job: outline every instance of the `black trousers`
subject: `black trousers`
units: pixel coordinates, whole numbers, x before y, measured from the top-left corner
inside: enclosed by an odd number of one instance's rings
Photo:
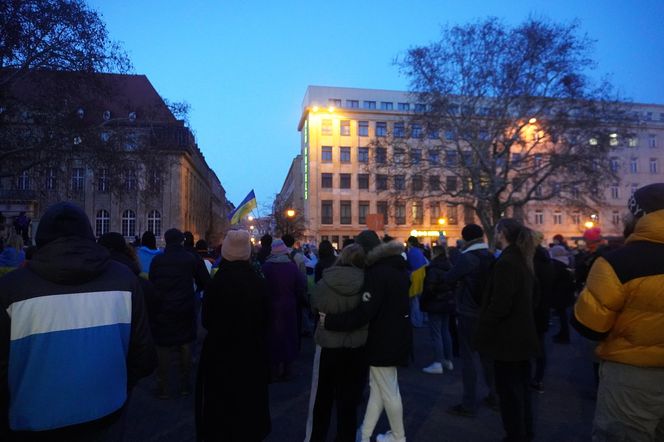
[[[494,361],[496,389],[500,400],[500,406],[501,416],[506,434],[504,441],[515,442],[533,441],[534,433],[531,394],[529,387],[530,375],[530,360],[513,362],[501,361]]]
[[[333,404],[336,403],[337,421],[337,427],[336,442],[354,442],[358,425],[357,413],[367,379],[368,373],[368,366],[366,362],[364,347],[354,349],[346,348],[322,348],[319,364],[317,388],[313,411],[313,419],[311,437],[311,441],[325,441],[329,429]]]

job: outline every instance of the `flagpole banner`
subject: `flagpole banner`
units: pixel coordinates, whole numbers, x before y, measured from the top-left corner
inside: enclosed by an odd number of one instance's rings
[[[257,203],[253,188],[249,193],[243,200],[228,216],[231,225],[238,223],[244,216],[248,215],[251,211],[257,207]]]

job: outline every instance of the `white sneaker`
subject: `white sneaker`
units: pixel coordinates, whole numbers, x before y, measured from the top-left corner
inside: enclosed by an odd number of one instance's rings
[[[406,438],[405,437],[398,439],[395,437],[391,431],[389,431],[383,434],[379,434],[376,439],[376,442],[406,442]]]
[[[443,368],[446,370],[451,371],[454,369],[453,362],[450,360],[444,360],[442,364]]]
[[[429,374],[443,374],[443,367],[441,363],[439,362],[433,362],[432,364],[428,366],[423,368],[422,371]]]

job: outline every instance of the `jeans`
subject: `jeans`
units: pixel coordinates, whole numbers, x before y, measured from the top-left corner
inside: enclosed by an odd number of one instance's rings
[[[450,318],[449,314],[429,313],[428,316],[428,323],[430,331],[430,335],[433,347],[434,355],[433,362],[441,362],[452,359],[452,341],[449,329],[449,322]]]
[[[506,434],[505,441],[514,442],[524,442],[533,440],[534,434],[531,391],[529,387],[530,377],[530,361],[494,361],[496,389],[499,397],[501,416]]]
[[[458,315],[458,329],[460,354],[462,365],[462,372],[463,394],[462,404],[464,408],[470,411],[476,411],[477,407],[477,373],[475,359],[475,353],[471,343],[473,335],[476,329],[477,322],[477,318]],[[485,357],[480,354],[479,357],[486,385],[489,391],[488,396],[494,400],[496,397],[495,385],[493,371],[493,363],[490,358]]]
[[[420,328],[424,326],[425,319],[424,314],[420,309],[419,303],[419,299],[420,295],[410,297],[410,313],[411,323],[413,327]]]

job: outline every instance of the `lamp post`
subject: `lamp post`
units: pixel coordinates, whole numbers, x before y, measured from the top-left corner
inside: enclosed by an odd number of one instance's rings
[[[289,234],[291,233],[291,224],[292,220],[295,216],[296,213],[294,209],[290,209],[286,210],[286,233]]]

